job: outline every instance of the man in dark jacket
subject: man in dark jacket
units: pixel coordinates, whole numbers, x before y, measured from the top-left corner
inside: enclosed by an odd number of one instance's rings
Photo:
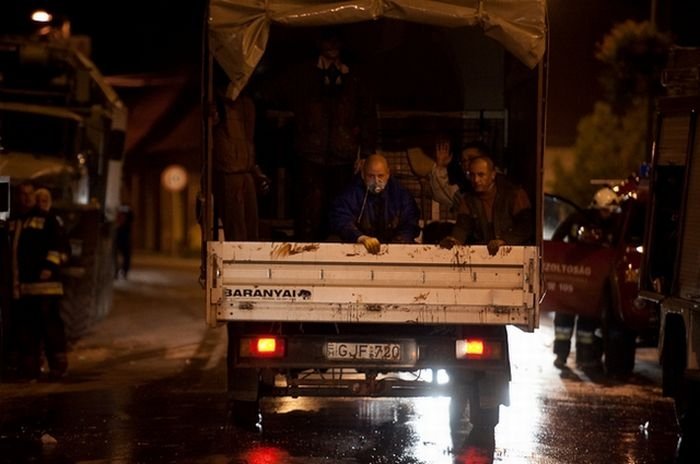
[[[351,184],[361,159],[375,152],[377,123],[375,106],[371,95],[356,69],[342,59],[341,41],[333,30],[325,32],[319,41],[319,56],[313,61],[305,62],[293,67],[283,75],[283,79],[270,82],[261,89],[262,98],[272,104],[276,102],[289,108],[294,114],[294,150],[296,154],[297,178],[295,232],[299,241],[323,241],[329,233],[326,221],[331,201],[343,192]]]
[[[420,232],[418,222],[420,214],[414,198],[407,190],[391,177],[387,160],[381,155],[375,154],[368,157],[364,164],[361,174],[344,194],[337,198],[330,213],[330,224],[333,231],[345,242],[362,243],[370,253],[377,254],[380,250],[381,243],[413,243]]]
[[[440,247],[449,248],[457,244],[486,244],[490,254],[494,256],[502,245],[525,245],[534,239],[534,223],[531,205],[525,191],[498,174],[491,159],[482,155],[472,159],[469,165],[469,171],[471,190],[463,194],[458,208],[457,221],[450,235],[440,242]]]

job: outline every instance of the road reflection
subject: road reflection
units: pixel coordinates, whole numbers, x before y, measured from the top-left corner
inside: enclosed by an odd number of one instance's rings
[[[263,430],[261,438],[264,443],[276,443],[276,448],[263,447],[236,457],[254,463],[253,457],[267,463],[281,464],[295,462],[294,456],[312,455],[310,462],[326,462],[329,458],[336,462],[371,463],[424,463],[429,464],[478,463],[492,462],[494,452],[493,439],[475,442],[468,423],[461,424],[460,430],[452,430],[449,423],[449,397],[426,397],[399,399],[356,399],[280,398],[264,401]]]
[[[135,269],[131,279],[118,285],[114,311],[96,334],[84,340],[72,351],[71,375],[62,384],[0,384],[0,462],[76,463],[311,464],[435,464],[536,463],[540,464],[627,463],[651,464],[672,462],[678,437],[672,402],[661,397],[657,355],[640,349],[634,376],[626,383],[591,378],[575,370],[564,376],[552,366],[552,327],[546,316],[535,334],[509,328],[512,377],[510,406],[500,408],[501,419],[492,436],[477,435],[466,421],[450,427],[448,397],[359,399],[355,398],[264,398],[262,433],[231,428],[227,425],[225,379],[226,336],[223,330],[204,328],[201,319],[201,289],[191,279],[192,270],[167,271],[174,280],[173,289],[155,278],[166,273],[160,268],[150,271]]]

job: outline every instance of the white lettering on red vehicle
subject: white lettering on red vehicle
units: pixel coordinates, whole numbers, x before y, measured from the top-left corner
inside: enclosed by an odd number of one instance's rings
[[[567,274],[567,275],[588,276],[592,276],[592,269],[590,266],[578,265],[570,265],[561,263],[549,262],[543,262],[544,273]]]

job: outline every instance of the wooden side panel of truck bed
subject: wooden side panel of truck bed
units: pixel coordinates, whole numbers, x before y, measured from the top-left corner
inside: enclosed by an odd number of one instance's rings
[[[534,330],[538,320],[539,259],[537,247],[503,246],[495,256],[490,256],[485,246],[460,246],[448,250],[432,245],[383,245],[379,255],[368,254],[362,245],[330,243],[208,242],[207,319],[211,326],[226,321],[272,321],[384,323],[467,324],[519,325],[526,330]]]

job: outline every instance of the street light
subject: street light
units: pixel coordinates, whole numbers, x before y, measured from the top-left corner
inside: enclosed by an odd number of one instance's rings
[[[51,14],[44,10],[35,10],[31,15],[32,22],[33,21],[39,23],[49,23],[53,20],[53,16]]]
[[[54,15],[45,10],[38,9],[32,12],[31,15],[31,20],[36,24],[38,29],[35,34],[42,37],[46,37],[50,39],[68,39],[71,35],[71,29],[70,21],[60,16],[57,17],[57,21],[54,21]]]

